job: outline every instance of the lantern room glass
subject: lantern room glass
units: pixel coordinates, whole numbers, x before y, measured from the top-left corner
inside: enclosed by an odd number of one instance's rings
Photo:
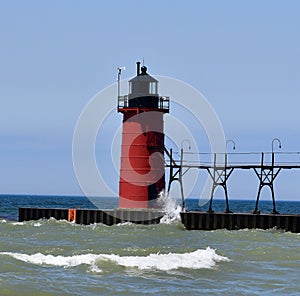
[[[132,94],[132,82],[129,82],[129,94]]]
[[[149,85],[149,94],[157,94],[157,82],[150,82]]]

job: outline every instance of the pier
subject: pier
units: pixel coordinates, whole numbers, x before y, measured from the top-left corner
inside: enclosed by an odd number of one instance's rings
[[[54,218],[58,220],[64,220],[75,223],[85,225],[96,223],[102,223],[109,226],[117,224],[122,223],[130,222],[131,223],[147,225],[152,224],[158,224],[160,220],[164,215],[163,211],[159,210],[151,209],[153,210],[145,209],[121,209],[119,208],[111,210],[87,209],[73,209],[51,208],[27,208],[19,208],[19,222],[25,221]]]
[[[181,220],[186,230],[210,230],[225,229],[229,230],[250,229],[280,229],[293,232],[300,233],[300,214],[282,214],[277,211],[274,187],[274,183],[276,178],[282,170],[300,169],[300,152],[281,153],[277,152],[253,153],[233,153],[211,154],[206,153],[207,161],[202,157],[203,161],[198,163],[184,159],[185,154],[193,155],[182,150],[179,160],[174,158],[172,150],[165,149],[165,153],[169,157],[169,161],[166,165],[170,172],[169,176],[168,191],[169,191],[174,180],[180,183],[183,210],[180,214]],[[58,220],[65,220],[76,223],[86,225],[96,223],[102,223],[109,226],[127,222],[145,225],[158,224],[160,220],[165,214],[163,210],[148,208],[133,209],[119,208],[106,210],[92,209],[73,209],[29,208],[19,208],[19,222],[24,221],[54,218]],[[252,212],[246,213],[232,213],[230,209],[229,197],[227,185],[228,180],[234,170],[252,170],[258,179],[258,191],[256,199],[255,207]],[[185,209],[183,183],[185,173],[191,169],[206,170],[212,181],[211,195],[208,205],[207,211],[188,211]],[[270,188],[273,207],[271,213],[260,213],[259,206],[259,201],[261,190],[265,186]],[[213,199],[215,190],[219,185],[223,188],[225,195],[225,207],[224,212],[215,212],[213,209]],[[228,162],[229,159],[246,158],[248,161],[236,161]],[[291,160],[292,157],[299,158],[299,161]]]
[[[192,211],[188,212],[181,212],[180,214],[182,222],[187,230],[210,230],[225,229],[229,230],[250,229],[281,229],[286,231],[290,231],[296,233],[300,233],[300,215],[274,214],[263,214],[241,213],[233,213],[211,212]]]
[[[274,182],[279,173],[283,170],[300,169],[300,153],[296,152],[274,153],[272,144],[272,152],[252,153],[199,153],[201,157],[205,156],[208,160],[200,162],[185,159],[183,155],[192,155],[197,153],[194,153],[181,151],[179,159],[175,160],[173,156],[172,149],[165,151],[169,158],[169,163],[165,164],[169,169],[169,178],[168,191],[170,191],[171,186],[174,181],[179,182],[181,194],[183,211],[180,213],[182,222],[187,230],[208,230],[225,229],[232,230],[237,229],[254,228],[267,229],[274,228],[294,232],[300,232],[300,213],[295,215],[281,214],[277,211],[274,188]],[[234,170],[252,170],[258,178],[258,192],[256,198],[255,207],[251,213],[232,213],[230,209],[227,182],[229,178]],[[207,211],[185,211],[185,200],[183,186],[183,176],[191,169],[206,170],[212,182],[210,198]],[[270,189],[273,206],[271,213],[267,214],[260,213],[259,206],[259,201],[262,188],[266,186]],[[224,212],[214,212],[212,205],[215,189],[219,186],[223,188],[225,196],[225,208]],[[232,158],[246,158],[246,160],[241,160],[228,162],[228,155]],[[282,160],[275,161],[275,155]],[[280,141],[275,137],[275,140],[279,141],[281,147]],[[266,160],[267,156],[270,159]]]

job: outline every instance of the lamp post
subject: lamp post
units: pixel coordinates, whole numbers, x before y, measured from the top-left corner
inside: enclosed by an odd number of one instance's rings
[[[235,147],[235,142],[232,140],[227,140],[226,143],[226,150],[227,152],[227,147],[229,143],[232,143],[233,145],[233,150],[235,150],[236,146]]]
[[[281,149],[282,147],[281,142],[278,138],[274,138],[272,141],[272,167],[274,164],[274,142],[277,141],[278,143],[278,148]]]
[[[189,146],[188,147],[189,151],[191,148],[191,144],[189,140],[188,139],[184,139],[181,143],[181,150],[183,150],[183,146],[184,142],[187,142]]]
[[[236,146],[235,147],[235,142],[232,140],[227,140],[226,142],[225,157],[225,168],[227,165],[227,147],[229,143],[232,143],[233,147],[233,150],[235,150]]]
[[[278,138],[274,138],[272,141],[272,155],[274,152],[274,142],[277,141],[279,145],[280,146],[278,146],[280,150],[282,147],[281,142]]]

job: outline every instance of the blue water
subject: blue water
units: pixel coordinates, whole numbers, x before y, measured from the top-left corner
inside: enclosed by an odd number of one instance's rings
[[[186,231],[179,219],[155,225],[138,225],[126,223],[120,225],[108,226],[102,224],[80,225],[54,219],[34,221],[18,222],[18,207],[89,208],[93,206],[88,199],[82,197],[60,196],[28,196],[0,195],[0,295],[45,296],[64,295],[68,296],[125,295],[181,295],[185,294],[196,295],[300,295],[300,234],[272,229],[268,230],[252,229],[240,230]],[[255,205],[255,201],[239,201],[231,200],[230,205],[232,211],[250,212]],[[277,202],[277,210],[283,213],[299,213],[300,202]],[[117,207],[118,198],[100,198],[104,209]],[[199,208],[199,201],[187,199],[185,204],[189,210],[207,209],[208,205]],[[272,211],[272,203],[268,201],[261,201],[258,208],[263,212]],[[214,200],[213,207],[214,211],[223,211],[225,207],[224,200]]]
[[[0,195],[0,217],[10,220],[18,220],[18,207],[30,207],[53,208],[90,208],[88,209],[96,208],[92,202],[88,198],[81,196],[58,196],[36,195]],[[102,197],[104,209],[117,207],[118,199],[114,197]]]
[[[18,207],[25,207],[65,208],[96,208],[94,204],[87,198],[82,196],[57,196],[35,195],[0,195],[0,217],[10,220],[18,220]],[[276,210],[283,214],[300,214],[300,201],[276,201]],[[255,207],[255,200],[230,200],[229,203],[231,212],[251,212]],[[199,210],[205,212],[208,208],[208,203],[204,204],[197,199],[187,198],[185,201],[185,209],[189,211]],[[112,209],[118,206],[118,197],[101,197],[103,209]],[[261,200],[259,203],[259,210],[263,213],[269,213],[272,211],[273,207],[272,201]],[[225,210],[225,201],[220,199],[213,199],[213,210],[221,212]],[[179,200],[176,202],[181,206],[181,201]]]

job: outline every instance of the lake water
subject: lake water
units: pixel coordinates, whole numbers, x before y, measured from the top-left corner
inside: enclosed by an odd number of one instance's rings
[[[225,230],[207,231],[186,231],[179,219],[165,219],[162,224],[146,226],[126,223],[121,225],[107,226],[100,224],[84,226],[54,219],[22,222],[17,222],[19,206],[39,207],[68,207],[87,208],[92,206],[86,198],[80,197],[45,196],[11,196],[1,195],[0,203],[0,295],[148,295],[152,294],[171,295],[181,295],[185,293],[192,295],[300,295],[300,234],[271,229],[267,230],[247,230],[229,231]],[[300,213],[300,202],[277,202],[277,209],[283,213]],[[253,201],[230,201],[231,209],[235,211],[251,211],[255,205]],[[117,198],[102,198],[104,208],[113,208],[117,206]],[[260,201],[260,211],[272,211],[271,202]],[[187,209],[199,209],[199,203],[195,200],[187,200]],[[224,210],[224,201],[215,200],[214,210]]]

